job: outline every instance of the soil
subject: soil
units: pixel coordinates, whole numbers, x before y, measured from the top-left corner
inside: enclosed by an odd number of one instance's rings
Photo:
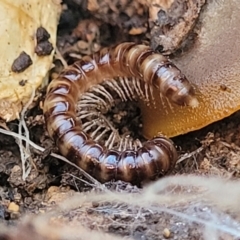
[[[84,203],[80,206],[73,205],[66,207],[67,211],[55,210],[57,205],[71,198],[76,192],[80,193],[79,200],[89,193],[100,194],[106,190],[120,193],[141,194],[143,189],[123,182],[109,182],[100,187],[90,182],[88,178],[84,177],[79,170],[62,161],[51,156],[51,152],[57,153],[57,149],[47,135],[40,103],[44,99],[40,99],[38,105],[27,112],[25,120],[30,134],[30,140],[45,149],[43,153],[31,147],[31,156],[28,158],[31,168],[26,164],[26,170],[30,169],[27,179],[23,180],[22,171],[21,153],[15,139],[11,136],[0,134],[0,224],[3,223],[0,233],[0,239],[88,239],[103,239],[102,232],[113,233],[115,237],[128,237],[132,239],[204,239],[211,239],[211,234],[203,236],[202,224],[185,220],[180,216],[175,215],[171,212],[163,211],[164,206],[158,208],[154,205],[141,207],[116,201],[108,201],[98,202],[93,199]],[[127,4],[128,1],[124,1],[123,8],[112,7],[111,12],[106,6],[102,6],[103,12],[95,12],[97,8],[91,5],[90,11],[86,11],[86,1],[64,1],[64,10],[61,17],[58,34],[58,49],[68,65],[82,56],[98,50],[102,47],[124,41],[149,42],[149,31],[147,27],[147,19],[146,8],[144,4]],[[177,147],[181,162],[177,164],[172,175],[194,174],[204,176],[219,176],[230,179],[238,179],[240,175],[240,126],[239,121],[240,111],[227,118],[210,125],[205,128],[173,139]],[[175,207],[179,212],[188,216],[195,216],[208,218],[213,211],[218,219],[229,219],[239,225],[236,216],[232,216],[199,202]],[[60,63],[61,58],[56,54],[55,67],[52,72],[52,78],[62,69],[64,64]],[[7,128],[13,132],[18,132],[18,120],[6,124],[0,123],[3,128]],[[66,228],[73,226],[82,233],[81,238],[74,238],[74,232],[68,233]],[[54,209],[54,216],[48,216],[48,226],[38,219]],[[234,239],[224,234],[220,234],[218,239]],[[87,230],[89,234],[97,230],[97,234],[90,237],[83,233]],[[65,235],[60,234],[62,229],[66,229]],[[127,7],[128,13],[122,14]],[[111,1],[114,6],[116,1]],[[118,117],[122,118],[121,112]],[[54,229],[59,230],[58,234]],[[102,20],[101,15],[105,16]],[[13,227],[12,231],[8,230]]]

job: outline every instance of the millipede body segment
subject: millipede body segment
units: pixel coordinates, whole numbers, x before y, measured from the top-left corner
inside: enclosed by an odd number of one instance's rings
[[[137,78],[144,84],[150,85],[158,91],[160,95],[167,98],[170,105],[174,103],[182,106],[187,105],[195,108],[198,104],[193,88],[185,77],[175,65],[162,55],[151,50],[148,46],[131,43],[123,43],[111,48],[104,48],[99,52],[90,56],[86,56],[66,69],[55,79],[49,84],[43,110],[49,135],[55,140],[60,152],[70,160],[78,165],[97,179],[102,182],[113,180],[121,180],[134,183],[140,182],[144,180],[151,179],[167,174],[173,169],[177,159],[177,154],[172,142],[168,138],[161,136],[156,137],[143,143],[136,149],[131,149],[117,150],[103,146],[90,137],[83,129],[82,125],[76,118],[76,105],[81,96],[92,87],[97,85],[105,81],[122,77]]]

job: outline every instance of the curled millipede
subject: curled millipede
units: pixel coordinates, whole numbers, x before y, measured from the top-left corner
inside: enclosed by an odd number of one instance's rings
[[[101,51],[91,56],[86,56],[66,69],[55,79],[49,84],[43,110],[49,135],[54,139],[62,155],[63,155],[100,181],[105,182],[111,180],[122,180],[128,182],[137,183],[148,179],[152,179],[168,173],[173,169],[177,159],[177,153],[171,140],[163,136],[159,136],[140,144],[134,149],[125,148],[118,150],[111,148],[111,143],[108,147],[103,146],[98,143],[84,131],[82,124],[77,119],[76,113],[77,103],[81,96],[91,88],[110,79],[119,79],[120,82],[123,77],[140,79],[140,82],[157,88],[161,94],[169,99],[169,101],[180,105],[187,105],[192,107],[196,107],[198,102],[195,96],[193,88],[185,77],[176,66],[165,57],[160,54],[155,52],[145,45],[138,45],[134,43],[122,43],[115,47],[102,49]],[[141,91],[142,87],[137,83],[132,83],[139,86],[137,91]],[[113,87],[115,83],[110,81]]]

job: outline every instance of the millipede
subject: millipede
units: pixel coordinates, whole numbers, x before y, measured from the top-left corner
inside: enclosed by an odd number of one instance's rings
[[[107,101],[112,102],[111,95],[102,84],[107,84],[109,88],[114,88],[115,90],[123,100],[130,99],[137,97],[142,98],[147,102],[151,101],[151,94],[152,88],[156,88],[161,96],[165,97],[172,103],[182,106],[197,107],[198,103],[193,87],[182,72],[166,57],[154,51],[145,45],[126,42],[110,48],[104,48],[98,52],[84,57],[62,71],[59,76],[51,81],[48,87],[43,108],[47,130],[51,138],[55,140],[61,154],[97,179],[101,182],[106,182],[112,180],[121,180],[133,183],[139,183],[146,180],[152,180],[171,172],[174,167],[177,160],[177,152],[172,141],[164,136],[160,135],[144,142],[136,141],[132,144],[124,143],[119,143],[117,149],[113,147],[116,142],[116,134],[112,134],[105,145],[99,143],[99,140],[103,134],[104,130],[97,124],[97,130],[91,135],[87,133],[87,129],[91,128],[94,124],[94,122],[82,124],[81,119],[90,114],[97,114],[96,118],[100,119],[104,122],[103,126],[111,127],[106,120],[95,112],[91,112],[82,110],[77,113],[77,106],[105,106]],[[91,93],[87,93],[91,89],[93,89]],[[98,95],[102,95],[103,99]]]

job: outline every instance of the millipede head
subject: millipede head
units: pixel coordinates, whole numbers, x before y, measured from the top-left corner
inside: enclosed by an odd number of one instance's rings
[[[198,106],[198,101],[196,97],[195,92],[193,87],[188,80],[185,75],[180,72],[177,68],[169,68],[167,73],[161,76],[165,78],[164,79],[160,85],[161,90],[165,95],[165,96],[178,105],[185,106],[189,106],[194,108]]]

